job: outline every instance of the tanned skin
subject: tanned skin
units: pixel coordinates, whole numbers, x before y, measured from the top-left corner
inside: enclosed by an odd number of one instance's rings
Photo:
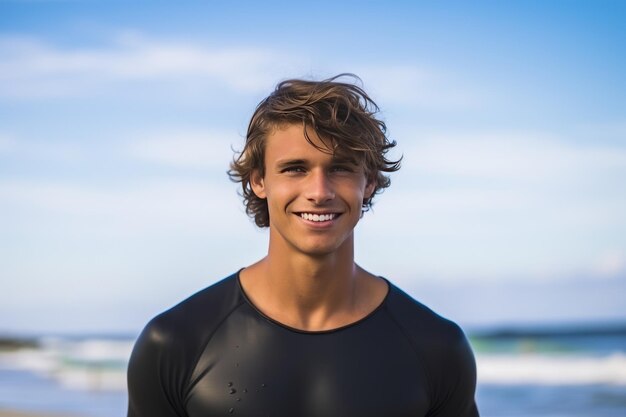
[[[292,124],[276,128],[265,140],[265,176],[255,171],[251,179],[252,189],[258,197],[267,199],[270,219],[268,255],[240,272],[241,285],[252,303],[268,317],[293,328],[309,331],[331,330],[353,323],[365,317],[382,303],[388,291],[386,282],[361,268],[354,261],[354,228],[360,219],[363,199],[371,197],[375,184],[366,177],[362,164],[336,158],[331,154],[316,148],[305,139],[303,125]],[[310,128],[306,133],[317,146],[328,149],[328,145]],[[315,221],[313,214],[329,220]]]

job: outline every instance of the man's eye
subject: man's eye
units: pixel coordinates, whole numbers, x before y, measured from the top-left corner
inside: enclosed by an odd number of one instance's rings
[[[305,171],[304,167],[298,166],[291,166],[283,169],[281,172],[286,173],[300,173]]]
[[[351,167],[346,165],[336,165],[338,166],[334,166],[330,169],[334,172],[352,172],[355,170]]]

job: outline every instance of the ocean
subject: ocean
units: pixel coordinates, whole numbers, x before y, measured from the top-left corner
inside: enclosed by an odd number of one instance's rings
[[[516,328],[503,328],[468,332],[476,356],[478,371],[477,403],[482,417],[626,417],[626,325],[619,326]],[[8,409],[84,417],[104,417],[125,416],[127,406],[125,370],[134,341],[130,336],[47,336],[27,339],[0,337],[0,409]]]
[[[483,417],[622,417],[626,416],[626,326],[613,326],[586,327],[574,326],[561,327],[514,329],[502,329],[470,334],[470,339],[476,355],[478,374],[477,403]]]

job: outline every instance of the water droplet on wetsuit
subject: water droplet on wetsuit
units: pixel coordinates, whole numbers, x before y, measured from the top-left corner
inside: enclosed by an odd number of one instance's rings
[[[228,386],[231,387],[233,386],[233,383],[232,382],[228,382]]]
[[[230,415],[231,414],[234,412],[234,408],[230,408],[229,411]]]
[[[229,394],[233,394],[237,392],[236,389],[232,388],[231,388],[229,392],[231,393]]]

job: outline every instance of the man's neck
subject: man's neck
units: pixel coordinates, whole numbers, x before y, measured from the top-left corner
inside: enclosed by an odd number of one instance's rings
[[[352,246],[329,254],[315,256],[299,253],[292,253],[286,256],[282,253],[270,251],[265,259],[266,267],[266,278],[275,292],[282,293],[283,299],[287,304],[293,301],[297,308],[312,309],[327,307],[347,302],[353,294],[359,269],[354,262]]]
[[[355,264],[352,240],[350,239],[333,253],[314,256],[300,252],[290,247],[270,243],[268,256],[241,272],[241,281],[246,293],[256,307],[270,317],[289,326],[305,330],[325,330],[347,324],[365,314],[379,303],[380,293],[371,297],[373,277]]]

